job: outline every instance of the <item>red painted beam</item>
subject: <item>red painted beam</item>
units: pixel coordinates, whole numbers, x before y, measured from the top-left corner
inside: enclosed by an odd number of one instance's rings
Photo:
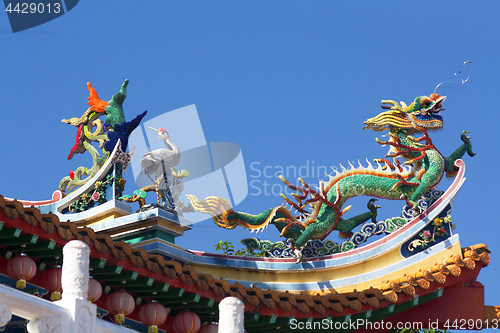
[[[442,296],[411,308],[359,330],[354,331],[358,333],[373,332],[374,328],[379,332],[387,332],[391,329],[443,329],[449,330],[454,329],[463,329],[476,330],[481,329],[485,319],[484,310],[484,286],[477,281],[472,280],[464,283],[457,283],[444,289]]]
[[[394,324],[401,322],[423,323],[423,328],[436,329],[481,329],[484,318],[484,286],[477,281],[471,281],[463,285],[459,283],[444,289],[443,296],[397,314],[387,319]]]

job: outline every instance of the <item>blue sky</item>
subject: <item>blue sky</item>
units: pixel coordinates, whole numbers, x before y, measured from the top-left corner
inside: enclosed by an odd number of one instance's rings
[[[255,169],[287,167],[337,166],[352,161],[380,158],[388,151],[375,142],[376,132],[362,129],[362,121],[379,114],[381,99],[392,99],[410,104],[416,96],[431,94],[438,83],[454,79],[453,73],[463,69],[462,62],[470,59],[471,78],[462,89],[441,89],[437,92],[446,96],[443,131],[431,133],[435,145],[446,156],[460,145],[460,132],[470,130],[476,157],[465,157],[467,180],[454,201],[452,217],[463,246],[485,243],[491,251],[492,263],[478,276],[486,289],[485,304],[500,305],[500,290],[495,279],[500,265],[497,255],[500,251],[495,206],[499,201],[497,123],[500,62],[500,22],[497,17],[500,2],[440,1],[384,1],[267,1],[153,2],[82,1],[70,12],[50,22],[26,31],[12,34],[6,13],[0,15],[0,157],[0,195],[21,199],[40,200],[50,198],[60,179],[79,166],[91,164],[90,156],[80,154],[70,161],[65,160],[75,140],[76,129],[59,121],[64,118],[79,117],[87,108],[87,81],[91,82],[103,100],[109,100],[126,78],[130,80],[124,110],[128,121],[147,109],[146,121],[170,111],[195,103],[207,142],[235,142],[241,149],[249,181],[257,178],[262,194],[250,186],[248,197],[235,209],[255,214],[283,203],[279,196],[263,194],[265,179],[270,185],[281,184],[276,177],[260,177]],[[220,240],[230,240],[235,244],[251,234],[242,230],[227,231],[217,227],[209,220],[198,224],[177,241],[182,247],[208,251]],[[379,219],[399,215],[402,203],[380,203]],[[353,212],[364,212],[366,198],[353,201]],[[269,228],[258,238],[278,240],[278,232]],[[130,192],[135,189],[130,169],[126,175]],[[451,183],[444,179],[439,188],[444,189]],[[316,175],[305,180],[315,185]]]

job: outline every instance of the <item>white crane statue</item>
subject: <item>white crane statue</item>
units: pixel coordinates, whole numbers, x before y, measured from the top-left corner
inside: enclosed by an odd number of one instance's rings
[[[155,129],[149,126],[149,128],[157,133],[159,138],[164,142],[168,149],[162,148],[149,152],[145,153],[141,162],[141,166],[144,172],[151,180],[155,184],[160,188],[164,188],[165,187],[164,183],[165,179],[159,179],[165,172],[167,176],[166,180],[171,194],[171,198],[175,207],[179,207],[179,200],[183,190],[184,186],[180,178],[187,176],[186,172],[182,172],[182,174],[173,176],[172,172],[172,168],[178,164],[180,160],[180,151],[177,145],[170,141],[170,138],[166,129],[162,127]],[[151,175],[155,175],[155,180],[153,180]]]
[[[170,169],[178,164],[180,160],[180,151],[177,145],[176,145],[171,141],[166,129],[162,127],[155,129],[149,126],[149,129],[153,130],[158,134],[158,138],[164,142],[168,149],[162,148],[150,152],[146,152],[143,156],[143,158],[141,161],[141,166],[145,174],[149,177],[154,173],[156,178],[162,175],[163,171],[161,167],[161,162],[163,159],[166,169]]]

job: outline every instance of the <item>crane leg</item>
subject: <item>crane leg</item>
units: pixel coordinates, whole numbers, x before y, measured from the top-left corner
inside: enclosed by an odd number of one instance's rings
[[[147,175],[149,179],[154,183],[152,184],[156,184],[156,182],[152,179],[150,175]]]

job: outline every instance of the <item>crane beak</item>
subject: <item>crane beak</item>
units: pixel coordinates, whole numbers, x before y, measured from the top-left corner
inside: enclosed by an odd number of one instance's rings
[[[150,129],[156,132],[157,134],[158,132],[158,130],[154,128],[150,127],[147,127]]]

